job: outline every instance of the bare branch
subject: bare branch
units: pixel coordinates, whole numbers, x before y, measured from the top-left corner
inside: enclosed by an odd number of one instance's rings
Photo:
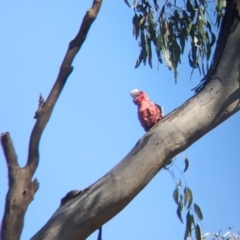
[[[15,152],[11,138],[9,133],[7,132],[1,134],[1,141],[4,153],[8,168],[17,167],[18,167],[17,156]]]
[[[37,119],[39,115],[39,114],[42,110],[44,106],[44,102],[45,104],[44,99],[40,93],[39,100],[39,105],[37,111],[36,110],[34,118]]]
[[[37,115],[37,120],[31,134],[29,146],[29,153],[28,158],[27,165],[31,167],[34,174],[37,167],[39,159],[39,155],[38,148],[41,136],[42,133],[50,117],[56,102],[66,82],[68,77],[71,73],[73,69],[71,65],[75,56],[78,52],[86,38],[89,30],[93,22],[96,18],[100,9],[103,0],[94,0],[92,6],[86,13],[84,17],[79,31],[75,38],[70,42],[67,52],[61,65],[59,73],[56,81],[44,105],[41,110],[42,111],[37,111],[38,117]]]
[[[2,223],[1,240],[19,240],[22,231],[24,215],[35,194],[39,187],[39,185],[36,179],[32,181],[32,178],[35,172],[39,162],[39,144],[42,133],[49,120],[54,107],[67,80],[73,69],[71,65],[75,56],[81,47],[93,22],[97,16],[101,6],[102,0],[94,0],[92,7],[87,12],[83,20],[79,31],[77,35],[70,43],[67,51],[59,71],[59,73],[55,83],[45,103],[42,96],[40,95],[38,108],[35,114],[36,122],[34,126],[30,137],[27,163],[24,168],[19,168],[15,151],[9,134],[7,133],[2,134],[1,139],[4,152],[8,167],[9,183],[9,189],[6,198],[5,210]],[[69,201],[69,194],[63,201]]]
[[[1,136],[1,141],[7,163],[8,171],[9,189],[6,197],[6,201],[4,214],[2,224],[1,240],[8,240],[10,236],[12,240],[18,240],[21,234],[23,226],[23,219],[28,206],[33,199],[34,195],[38,189],[39,185],[36,179],[33,181],[31,181],[32,177],[31,171],[27,168],[20,168],[17,161],[17,157],[13,147],[12,141],[9,133],[3,133]]]

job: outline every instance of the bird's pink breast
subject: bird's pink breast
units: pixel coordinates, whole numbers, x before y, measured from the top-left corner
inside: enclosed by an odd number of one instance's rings
[[[162,114],[159,108],[159,107],[149,100],[148,101],[144,101],[139,105],[138,114],[139,119],[141,123],[141,124],[145,130],[146,131],[147,131],[151,128],[159,121],[162,119]]]

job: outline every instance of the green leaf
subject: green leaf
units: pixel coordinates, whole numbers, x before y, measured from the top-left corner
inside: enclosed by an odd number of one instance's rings
[[[159,53],[162,49],[163,40],[163,36],[161,32],[160,32],[157,37],[156,42],[156,51],[159,51]]]
[[[203,216],[200,208],[197,204],[194,204],[194,210],[196,214],[199,219],[199,220],[203,220]]]
[[[189,211],[188,212],[186,216],[186,226],[185,230],[184,239],[185,240],[189,237],[187,236],[191,236],[191,231],[192,233],[191,226],[193,222],[193,219]]]
[[[139,36],[139,22],[140,20],[137,14],[135,14],[132,20],[133,26],[133,34],[135,37],[136,40]]]
[[[140,17],[141,15],[142,17],[139,22],[139,26],[142,27],[144,26],[146,22],[146,18],[145,17],[144,18],[141,14]]]
[[[189,64],[193,69],[197,67],[196,66],[191,57],[191,54],[188,55],[189,63]]]
[[[194,8],[196,9],[200,8],[199,7],[197,0],[194,0],[194,6],[195,4]]]
[[[181,222],[182,224],[183,222],[183,220],[181,215],[182,209],[182,202],[179,202],[178,207],[176,212],[178,217]]]
[[[202,62],[202,70],[204,77],[205,75],[205,70],[203,60]]]
[[[163,14],[165,10],[165,3],[162,8],[160,13],[159,18],[162,19]]]
[[[196,225],[195,230],[195,234],[196,240],[201,240],[201,231],[199,225]]]
[[[221,0],[217,0],[217,7],[219,11],[221,11],[223,6],[223,1]]]
[[[156,38],[156,36],[155,23],[151,20],[148,27],[148,31],[150,35],[150,38],[153,42]]]
[[[207,38],[205,34],[204,28],[203,25],[204,27],[203,20],[201,18],[200,14],[198,17],[197,26],[199,32],[203,40],[204,39],[206,42]]]
[[[102,240],[102,225],[99,229],[98,237],[97,240]]]
[[[190,0],[187,0],[186,7],[187,10],[190,14],[190,19],[193,21],[195,15],[195,11],[192,5]]]
[[[191,21],[186,11],[182,10],[182,13],[184,21],[186,21],[187,24],[190,24]]]
[[[160,32],[157,37],[156,42],[155,40],[156,52],[158,57],[158,61],[161,63],[162,63],[162,59],[161,54],[163,41],[163,37],[161,33],[162,32]]]
[[[169,48],[170,56],[173,68],[174,74],[175,83],[177,83],[177,68],[178,64],[180,61],[180,56],[181,52],[180,47],[177,42],[175,36],[176,35],[172,35],[170,39],[171,44],[170,44]]]
[[[190,0],[187,0],[186,5],[186,7],[187,11],[191,13],[193,10],[193,8]]]
[[[157,0],[153,0],[155,9],[157,12],[159,10],[159,6],[157,2]]]
[[[216,37],[214,33],[211,33],[211,40],[212,38],[211,43],[211,48],[213,46],[216,41]]]
[[[207,23],[206,27],[209,29],[210,33],[212,33],[211,25],[208,20]]]
[[[141,43],[140,41],[141,47],[141,51],[139,56],[135,65],[135,68],[138,68],[142,61],[145,65],[146,63],[147,53],[146,49],[146,45],[145,36],[143,31],[141,31],[141,39],[140,37]]]
[[[188,35],[190,35],[190,31],[191,33],[193,23],[191,21],[187,26],[187,31]]]
[[[160,28],[162,29],[160,29],[163,36],[163,46],[166,48],[164,49],[168,49],[169,39],[168,35],[169,37],[168,27],[168,23],[167,21],[163,21],[163,27]]]
[[[134,0],[132,7],[132,8],[136,7],[139,1],[140,0]]]
[[[185,47],[185,36],[183,32],[181,31],[179,35],[179,40],[181,47],[181,53],[183,54]]]
[[[201,74],[201,70],[198,63],[197,62],[197,67],[199,71],[200,77],[202,73]]]
[[[197,68],[198,66],[197,50],[197,47],[193,44],[192,43],[192,48],[190,53],[188,54],[189,62],[190,66],[193,68]]]
[[[174,70],[171,60],[169,50],[167,48],[163,47],[162,51],[163,51],[164,58],[167,65],[170,70]]]
[[[206,44],[206,55],[207,61],[209,61],[211,54],[211,49],[212,51],[211,44],[209,38],[209,36],[207,32],[206,31],[206,35],[208,39],[208,40]]]
[[[152,54],[151,45],[151,41],[148,37],[146,43],[146,49],[148,57],[148,62],[150,67],[152,68]]]
[[[202,3],[200,4],[204,6],[206,4],[206,0],[199,0],[199,2]]]
[[[184,161],[185,165],[183,173],[186,172],[189,166],[189,162],[188,158],[185,157]]]
[[[184,206],[188,207],[186,208],[189,209],[192,204],[193,200],[193,196],[191,191],[190,188],[186,187],[184,189]]]
[[[131,8],[131,6],[128,1],[129,0],[124,0],[124,1],[127,5],[127,6]]]
[[[182,202],[183,201],[183,197],[181,193],[180,196],[180,201],[178,202]],[[183,204],[182,203],[182,205],[183,205]]]
[[[178,200],[179,190],[178,192],[178,187],[176,187],[173,192],[173,198],[174,200],[177,205],[179,204]]]

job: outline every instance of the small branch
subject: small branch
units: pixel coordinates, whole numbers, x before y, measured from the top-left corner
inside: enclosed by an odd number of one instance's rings
[[[37,119],[39,115],[39,114],[42,110],[44,106],[44,99],[40,93],[39,100],[39,105],[37,111],[36,110],[34,118]]]
[[[17,166],[18,168],[17,157],[17,156],[15,152],[11,138],[9,133],[7,132],[1,134],[1,141],[5,157],[5,158],[7,162],[8,167],[12,167]]]
[[[46,101],[42,107],[37,110],[37,120],[31,134],[29,146],[29,151],[27,165],[32,168],[33,174],[37,167],[39,160],[39,155],[38,148],[41,136],[42,133],[46,125],[49,120],[54,107],[59,96],[66,82],[68,77],[71,73],[73,69],[71,65],[74,58],[80,49],[87,36],[89,30],[93,22],[96,18],[100,9],[103,0],[94,0],[92,6],[86,13],[84,17],[78,33],[74,39],[69,43],[69,46],[63,61],[61,65],[57,79]]]
[[[67,52],[61,65],[57,79],[45,103],[42,96],[40,95],[38,108],[35,114],[36,122],[34,126],[30,137],[27,163],[25,167],[19,169],[16,153],[15,153],[11,139],[8,133],[1,134],[1,140],[6,160],[8,165],[9,189],[6,198],[5,210],[2,223],[2,230],[0,238],[2,240],[19,240],[23,226],[24,215],[35,194],[39,187],[39,183],[36,179],[32,181],[32,178],[35,172],[39,162],[39,144],[42,133],[51,116],[54,107],[60,94],[63,89],[66,82],[73,69],[71,65],[75,56],[81,47],[93,22],[96,18],[101,6],[102,0],[94,0],[92,7],[87,12],[83,20],[79,31],[76,37],[70,43]],[[63,201],[68,201],[76,196],[73,194],[66,197]],[[74,194],[79,195],[80,191]]]

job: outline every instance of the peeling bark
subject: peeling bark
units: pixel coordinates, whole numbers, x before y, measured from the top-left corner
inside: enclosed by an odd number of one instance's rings
[[[16,240],[20,239],[21,234],[23,227],[25,213],[35,194],[39,187],[39,183],[36,179],[32,180],[34,174],[37,168],[39,161],[39,144],[43,131],[51,116],[54,107],[60,94],[63,89],[66,82],[73,69],[71,65],[75,56],[78,52],[85,40],[92,23],[96,19],[102,3],[102,0],[94,0],[91,8],[87,12],[83,20],[79,31],[75,38],[70,43],[67,52],[61,65],[57,79],[45,103],[41,95],[39,99],[39,106],[34,117],[36,121],[30,137],[27,164],[22,168],[20,168],[17,160],[17,156],[15,152],[11,138],[8,132],[1,135],[1,141],[7,164],[8,170],[9,189],[6,197],[5,208],[2,223],[0,240]]]
[[[240,56],[239,44],[240,40],[239,11],[239,0],[229,0],[225,17],[223,21],[221,30],[212,67],[206,79],[207,84],[194,96],[187,101],[181,106],[168,115],[142,137],[124,159],[104,176],[79,195],[59,207],[42,229],[31,238],[31,240],[49,239],[54,240],[81,240],[85,239],[93,232],[121,211],[151,180],[165,165],[170,160],[179,153],[183,151],[196,141],[235,113],[240,109],[240,76],[239,72]]]

